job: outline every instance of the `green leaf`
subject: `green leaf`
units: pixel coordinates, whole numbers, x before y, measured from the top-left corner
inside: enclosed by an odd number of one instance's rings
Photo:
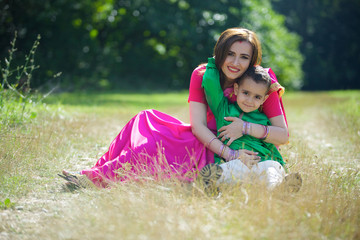
[[[37,114],[36,112],[31,112],[30,119],[32,119],[36,118]]]
[[[3,201],[5,202],[0,201],[0,209],[4,209],[2,210],[8,209],[14,207],[15,204],[12,202],[11,201],[9,198],[7,198]]]
[[[5,207],[9,207],[11,204],[11,202],[9,198],[5,199],[4,203]]]

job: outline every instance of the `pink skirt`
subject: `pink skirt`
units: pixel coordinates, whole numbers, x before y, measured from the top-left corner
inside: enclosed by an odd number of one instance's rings
[[[154,110],[145,110],[134,116],[124,127],[118,135],[112,142],[108,151],[97,162],[91,169],[82,170],[80,173],[85,175],[98,186],[105,187],[112,182],[149,177],[160,179],[175,177],[181,180],[188,181],[192,181],[196,175],[197,171],[206,165],[214,162],[214,154],[203,145],[193,134],[190,125],[164,113]]]

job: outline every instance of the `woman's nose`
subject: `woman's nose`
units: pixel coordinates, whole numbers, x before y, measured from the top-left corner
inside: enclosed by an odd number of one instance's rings
[[[240,63],[240,59],[236,57],[234,60],[233,64],[236,66],[238,66]]]

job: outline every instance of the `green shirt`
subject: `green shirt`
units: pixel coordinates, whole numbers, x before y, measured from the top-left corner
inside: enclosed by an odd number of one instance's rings
[[[241,110],[237,103],[230,103],[228,99],[224,95],[220,83],[219,71],[216,67],[214,58],[209,58],[205,73],[203,77],[202,86],[204,89],[207,101],[208,104],[215,117],[218,131],[223,126],[229,125],[231,122],[225,120],[224,117],[239,117],[240,114],[244,112],[242,120],[253,123],[264,125],[272,125],[266,115],[256,110],[252,112],[246,113]],[[231,143],[230,148],[236,150],[241,149],[245,149],[257,152],[261,159],[261,161],[270,160],[278,161],[283,167],[285,164],[280,153],[274,144],[268,143],[249,135],[244,135]],[[215,163],[220,164],[223,160],[215,153]],[[224,142],[226,144],[228,140]]]

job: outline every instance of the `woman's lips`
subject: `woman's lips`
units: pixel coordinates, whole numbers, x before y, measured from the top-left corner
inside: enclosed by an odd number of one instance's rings
[[[233,73],[237,73],[241,70],[240,69],[232,67],[228,67],[228,70]]]

